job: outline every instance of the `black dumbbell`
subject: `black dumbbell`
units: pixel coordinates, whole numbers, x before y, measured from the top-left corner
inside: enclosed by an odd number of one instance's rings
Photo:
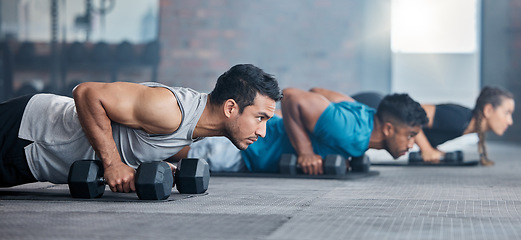
[[[365,172],[363,173],[369,172],[371,163],[370,164],[370,160],[368,156],[364,154],[365,155],[363,155],[359,157],[352,157],[349,164],[352,172]]]
[[[458,151],[448,152],[446,153],[444,159],[446,161],[459,162],[463,162],[464,158],[464,155],[462,151],[460,150],[456,150]]]
[[[439,161],[443,162],[452,162],[450,163],[462,162],[463,160],[463,152],[459,150],[458,151],[448,152],[446,152],[444,157]],[[409,162],[423,162],[423,160],[421,156],[421,152],[411,152],[409,155]]]
[[[143,200],[162,200],[166,199],[170,196],[173,183],[173,179],[172,172],[168,164],[164,162],[147,162],[140,165],[137,170],[135,177],[136,192],[139,198]],[[102,196],[105,191],[105,186],[106,182],[103,176],[104,172],[101,161],[89,160],[81,160],[73,163],[69,171],[68,180],[69,189],[72,196],[78,198],[98,198]]]
[[[342,156],[338,155],[330,154],[332,155],[327,155],[323,162],[323,171],[324,175],[336,175],[338,176],[345,175],[346,171],[346,161]],[[302,169],[297,163],[297,156],[294,154],[282,154],[281,159],[280,157],[279,163],[280,173],[282,174],[295,175],[303,173]]]
[[[209,164],[205,160],[201,159],[190,158],[186,158],[181,160],[177,164],[177,168],[175,174],[175,181],[177,190],[181,193],[194,194],[198,194],[206,192],[208,188],[210,176],[209,168]]]
[[[149,200],[164,200],[170,196],[173,183],[173,177],[169,165],[164,162],[150,162],[143,163],[138,167],[135,178],[136,193],[140,199]],[[84,160],[74,162],[69,172],[69,188],[72,196],[80,198],[98,198],[102,196],[105,190],[105,181],[103,177],[103,168],[100,161]],[[177,190],[181,193],[194,194],[203,193],[208,189],[210,172],[208,163],[202,159],[184,159],[178,162],[175,177]]]

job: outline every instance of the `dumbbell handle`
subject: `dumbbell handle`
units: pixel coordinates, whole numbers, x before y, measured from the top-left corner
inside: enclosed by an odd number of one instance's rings
[[[301,165],[297,163],[296,166],[296,168],[299,172],[300,170],[302,174],[303,173],[302,170],[303,172],[302,167]],[[324,170],[325,167],[323,163],[322,164],[322,169]]]
[[[103,177],[101,177],[97,179],[98,184],[101,185],[107,185],[108,184],[105,178]]]
[[[442,157],[441,157],[440,161],[449,162],[460,161],[463,159],[459,159],[462,157],[458,156],[462,153],[459,151],[456,151],[452,152],[446,152],[444,156]],[[424,161],[421,155],[421,152],[411,152],[409,156],[409,161],[419,162],[423,162]]]
[[[322,161],[322,167],[323,174],[330,175],[344,175],[346,172],[346,160],[339,155],[327,155]],[[280,168],[280,172],[284,174],[294,175],[295,174],[303,174],[303,168],[297,161],[297,156],[294,154],[283,154],[279,160]]]
[[[107,185],[108,183],[104,177],[101,177],[96,180],[100,185],[104,184]],[[175,176],[177,173],[177,167],[178,166],[174,165],[175,167],[173,171],[172,172],[173,177],[175,178]]]

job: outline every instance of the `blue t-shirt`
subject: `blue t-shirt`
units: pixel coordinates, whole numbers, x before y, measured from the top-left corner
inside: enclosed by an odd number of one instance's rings
[[[346,158],[353,156],[361,156],[368,148],[371,133],[373,129],[373,121],[375,110],[363,104],[356,102],[341,102],[337,103],[331,103],[324,111],[319,118],[315,126],[313,133],[307,133],[311,140],[314,152],[324,158],[330,154],[339,154]],[[291,143],[285,130],[282,118],[275,116],[267,122],[266,138],[260,138],[241,153],[246,166],[251,172],[279,172],[279,160],[282,154],[287,153],[295,154],[296,152]]]

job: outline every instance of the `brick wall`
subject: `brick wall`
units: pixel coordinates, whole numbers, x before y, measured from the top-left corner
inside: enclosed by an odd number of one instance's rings
[[[236,63],[252,63],[275,75],[279,80],[281,87],[299,87],[305,89],[315,86],[320,86],[334,89],[347,93],[352,93],[370,88],[387,92],[389,88],[390,51],[387,33],[381,41],[372,41],[386,49],[377,56],[366,54],[367,49],[375,49],[367,45],[369,36],[379,35],[366,29],[371,29],[366,20],[375,2],[383,2],[372,0],[365,1],[349,0],[292,0],[288,1],[270,0],[247,1],[231,0],[160,0],[160,40],[162,44],[162,59],[157,80],[169,85],[186,86],[201,91],[210,91],[219,75]],[[368,56],[376,58],[383,70],[376,67],[371,70],[373,80],[364,81],[365,71],[361,65],[371,61]],[[374,72],[381,73],[383,77],[374,77]]]

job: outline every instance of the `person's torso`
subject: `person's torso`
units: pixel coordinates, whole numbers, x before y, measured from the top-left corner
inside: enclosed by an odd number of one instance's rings
[[[308,135],[312,143],[314,153],[319,155],[324,158],[330,154],[339,154],[346,158],[353,156],[360,156],[367,150],[373,126],[373,119],[375,110],[366,106],[366,105],[354,102],[331,103],[321,115],[315,126],[313,133]],[[278,162],[281,155],[286,153],[295,154],[296,152],[291,143],[285,130],[282,117],[274,117],[268,121],[267,126],[266,138],[261,138],[242,152],[246,167],[253,172],[278,172]]]
[[[472,110],[468,108],[459,105],[453,104],[437,104],[436,107],[435,114],[433,120],[433,124],[431,128],[424,127],[423,130],[431,146],[435,147],[445,142],[461,136],[467,128],[470,121],[472,117]]]
[[[74,161],[84,159],[98,159],[79,122],[73,98],[48,94],[36,94],[29,102],[24,113],[18,137],[34,142],[25,148],[26,156],[33,175],[40,181],[48,181],[56,183],[66,183],[69,167]],[[176,97],[183,116],[182,122],[177,131],[171,134],[157,135],[149,134],[140,129],[130,128],[112,121],[112,134],[123,162],[132,167],[136,168],[143,162],[164,160],[176,153],[185,146],[193,142],[192,133],[206,105],[207,94],[199,93],[187,88],[173,88],[157,83],[143,83],[143,85],[154,87],[164,87],[170,90]]]

